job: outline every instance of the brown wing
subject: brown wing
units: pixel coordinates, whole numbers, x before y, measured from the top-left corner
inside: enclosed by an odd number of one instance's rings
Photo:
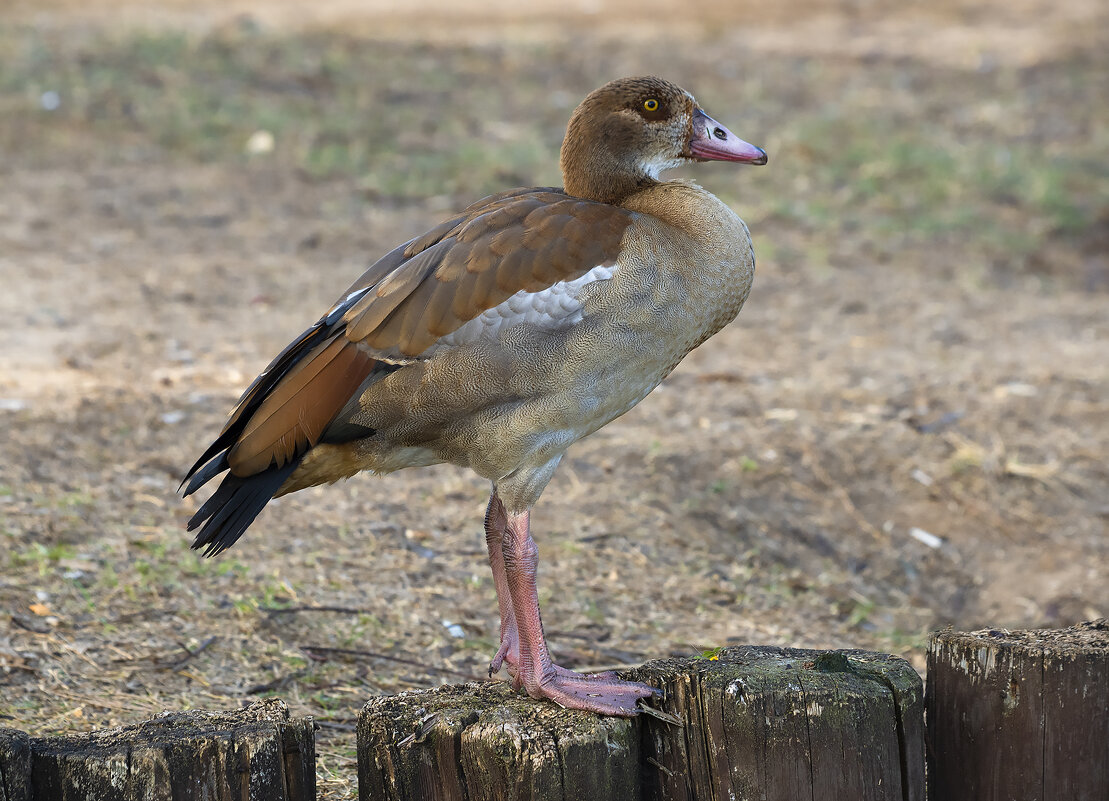
[[[347,337],[383,358],[415,359],[430,345],[487,309],[493,308],[518,291],[538,292],[560,281],[574,280],[598,265],[616,263],[623,234],[635,214],[613,206],[570,197],[557,190],[534,190],[482,201],[458,217],[406,246],[407,260],[383,278],[345,314]]]
[[[575,279],[600,264],[615,264],[624,231],[635,215],[620,208],[570,197],[558,190],[544,189],[513,192],[487,198],[385,257],[360,277],[330,314],[343,313],[328,329],[329,337],[321,342],[319,337],[266,393],[260,404],[245,394],[228,425],[239,430],[228,453],[228,463],[234,475],[252,475],[274,464],[280,466],[319,442],[326,428],[379,362],[403,362],[415,359],[434,342],[519,291],[539,291],[561,281]],[[247,406],[254,405],[248,419],[242,419]]]

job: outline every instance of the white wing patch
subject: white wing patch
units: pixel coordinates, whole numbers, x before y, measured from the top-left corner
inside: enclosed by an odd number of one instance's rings
[[[439,339],[423,355],[430,355],[440,348],[456,346],[484,339],[495,338],[501,331],[513,326],[526,323],[542,328],[554,328],[578,322],[582,319],[583,304],[581,298],[583,289],[593,283],[609,279],[616,273],[617,265],[599,265],[575,280],[558,282],[543,290],[531,293],[524,291],[517,292],[499,305],[487,310],[464,324],[453,332]]]

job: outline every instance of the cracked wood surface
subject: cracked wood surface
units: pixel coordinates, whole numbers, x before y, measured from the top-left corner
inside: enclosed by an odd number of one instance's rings
[[[362,711],[358,731],[359,784],[361,801],[558,799],[601,798],[619,801],[676,799],[706,801],[723,798],[792,801],[797,798],[923,801],[923,694],[919,676],[904,659],[862,651],[816,651],[759,646],[724,648],[714,658],[658,660],[621,675],[662,688],[666,698],[655,705],[682,721],[681,726],[645,714],[634,720],[603,718],[530,700],[501,683],[459,685],[371,700]]]
[[[1102,801],[1109,796],[1109,621],[1101,619],[1058,630],[942,632],[933,635],[929,644],[927,702],[929,721],[929,796],[938,801],[984,801],[1019,798],[1029,801]]]
[[[52,801],[56,799],[162,801],[200,799],[215,801],[313,801],[315,797],[314,725],[311,718],[291,719],[284,701],[269,699],[229,712],[168,712],[140,724],[59,737],[33,738],[13,729],[0,729],[0,801]]]

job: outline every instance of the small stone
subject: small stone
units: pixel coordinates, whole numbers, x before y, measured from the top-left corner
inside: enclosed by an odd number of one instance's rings
[[[245,151],[250,155],[261,155],[271,153],[275,148],[275,138],[271,132],[264,130],[260,130],[253,133],[248,139],[245,146]]]

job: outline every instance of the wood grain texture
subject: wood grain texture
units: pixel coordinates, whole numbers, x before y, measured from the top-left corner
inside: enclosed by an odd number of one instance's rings
[[[85,801],[186,801],[206,799],[217,801],[312,801],[315,797],[314,726],[310,718],[291,720],[285,703],[272,698],[232,712],[195,711],[165,714],[140,724],[78,735],[34,739],[6,730],[0,730],[0,784],[3,801],[50,801],[74,799]]]
[[[923,694],[920,679],[905,661],[884,655],[853,651],[827,653],[762,647],[726,648],[717,659],[662,660],[622,675],[663,688],[667,697],[660,707],[684,721],[680,726],[643,715],[633,720],[600,717],[530,700],[501,683],[460,685],[370,701],[361,715],[357,738],[361,801],[437,801],[441,799],[568,799],[575,798],[793,801],[798,798],[923,801]]]
[[[676,660],[648,663],[630,677],[664,688],[668,698],[664,709],[688,721],[681,730],[653,719],[642,719],[641,753],[663,765],[667,770],[645,771],[642,798],[695,801],[724,798],[788,801],[795,798],[923,801],[923,693],[920,679],[908,663],[895,657],[860,651],[821,652],[760,646],[724,649],[718,660]]]
[[[442,799],[478,801],[544,801],[568,798],[603,798],[615,801],[637,799],[638,740],[627,719],[599,717],[590,713],[562,710],[552,704],[539,704],[509,689],[504,683],[459,685],[371,700],[362,711],[358,729],[359,799],[430,801]]]
[[[932,801],[998,801],[1017,798],[1029,801],[1105,801],[1109,796],[1109,624],[1103,619],[1060,630],[943,632],[933,635],[929,644],[926,700],[928,713],[929,793]]]

